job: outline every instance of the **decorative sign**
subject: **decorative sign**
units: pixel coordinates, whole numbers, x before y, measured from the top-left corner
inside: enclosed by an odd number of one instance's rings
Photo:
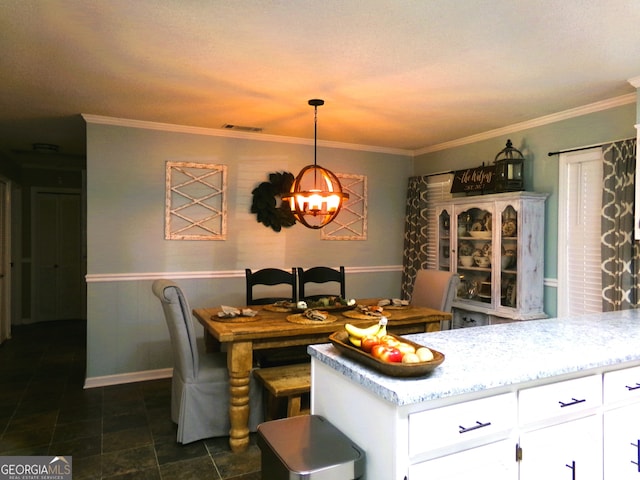
[[[460,192],[475,194],[489,192],[494,192],[495,176],[495,165],[489,166],[482,166],[454,172],[454,176],[451,188],[451,193],[462,193]]]

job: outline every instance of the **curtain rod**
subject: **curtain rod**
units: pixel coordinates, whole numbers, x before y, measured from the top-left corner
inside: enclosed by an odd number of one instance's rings
[[[556,155],[560,155],[559,154],[585,150],[593,148],[601,147],[608,144],[623,141],[635,139],[637,137],[630,137],[628,138],[620,139],[587,146],[574,148],[572,149],[561,150],[554,152],[547,152],[549,157]]]
[[[590,146],[583,147],[571,149],[557,151],[555,152],[548,152],[548,156],[550,157],[556,155],[562,154],[563,153],[567,153],[585,150],[600,147],[606,144],[604,143],[602,144],[598,144]],[[610,142],[605,142],[608,143],[612,143]]]

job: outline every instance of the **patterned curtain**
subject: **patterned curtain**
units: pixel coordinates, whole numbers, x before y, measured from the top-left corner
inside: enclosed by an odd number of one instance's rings
[[[417,270],[426,267],[427,224],[429,220],[427,216],[427,176],[409,178],[406,208],[402,279],[401,294],[403,299],[410,299]]]
[[[634,213],[636,150],[636,139],[626,140],[603,145],[604,161],[603,167],[604,176],[601,227],[602,241],[601,245],[603,300],[603,311],[614,311],[638,308],[638,285],[640,262],[640,249],[634,238]]]

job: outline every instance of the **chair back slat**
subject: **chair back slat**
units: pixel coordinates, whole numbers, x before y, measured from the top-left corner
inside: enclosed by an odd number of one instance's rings
[[[307,295],[305,289],[306,283],[320,283],[337,282],[339,285],[339,296],[344,299],[346,295],[345,269],[343,265],[336,269],[322,266],[318,266],[305,270],[302,268],[298,268],[299,295],[301,299],[315,299],[328,296],[337,296],[338,292],[331,294],[321,294]]]
[[[253,272],[249,269],[245,269],[246,285],[246,305],[265,305],[274,303],[277,301],[289,300],[295,302],[297,301],[297,273],[294,267],[290,271],[274,268],[266,268]],[[289,285],[291,288],[291,296],[278,296],[254,298],[253,293],[253,287],[257,285],[275,286],[278,285]]]

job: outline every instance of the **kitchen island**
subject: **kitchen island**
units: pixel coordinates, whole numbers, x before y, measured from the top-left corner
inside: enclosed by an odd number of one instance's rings
[[[579,479],[611,479],[640,478],[639,458],[640,418],[640,311],[629,311],[586,315],[569,319],[548,319],[413,335],[406,338],[444,353],[445,361],[428,376],[416,378],[392,378],[341,355],[331,344],[309,346],[312,362],[312,412],[327,418],[365,451],[367,456],[367,480],[394,480],[480,478],[485,474],[497,479],[571,478],[579,469]]]

